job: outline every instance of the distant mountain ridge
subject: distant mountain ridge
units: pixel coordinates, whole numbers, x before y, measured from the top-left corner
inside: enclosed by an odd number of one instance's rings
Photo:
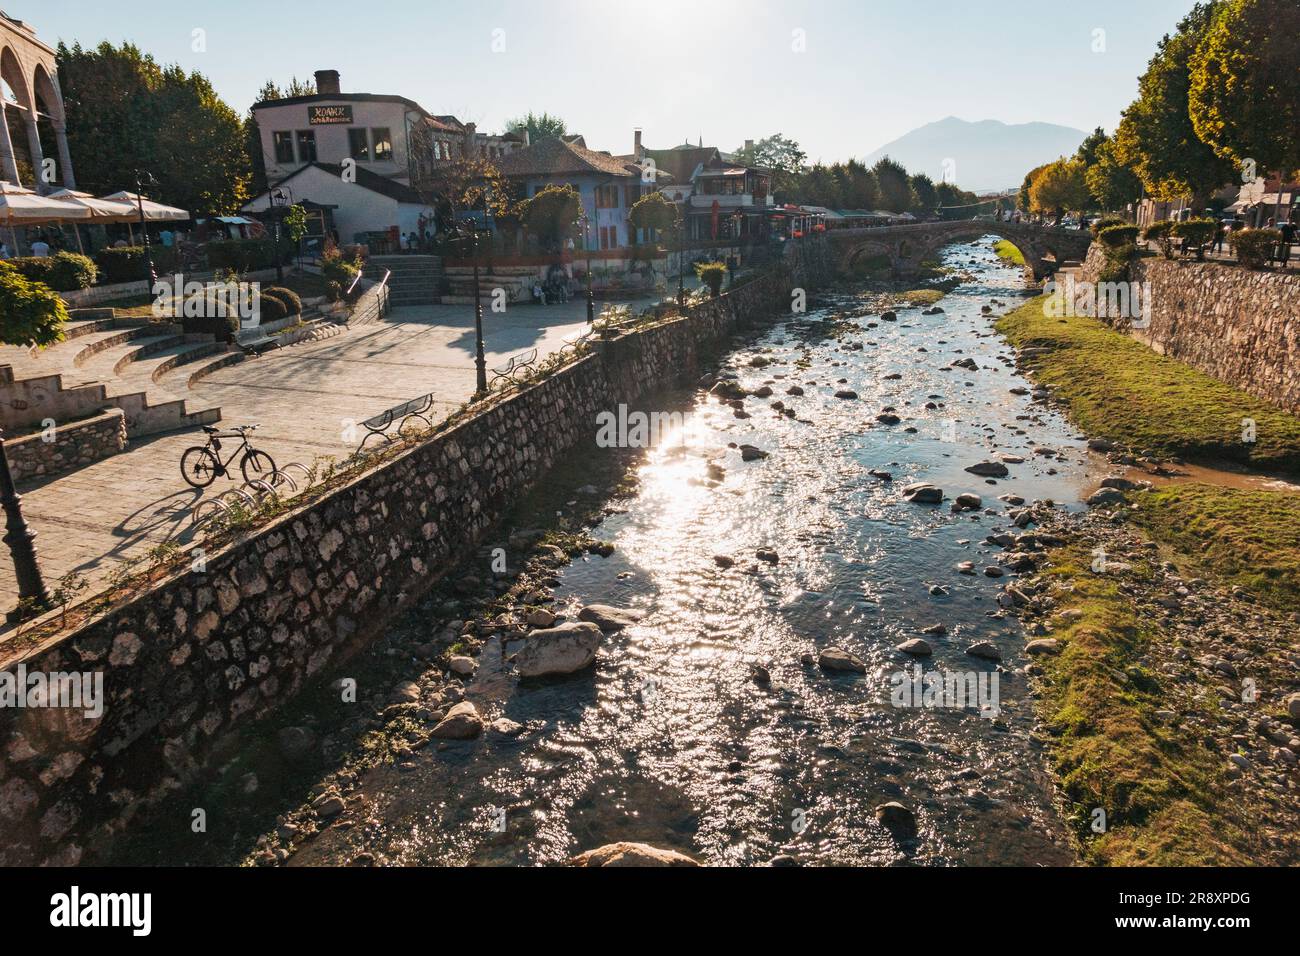
[[[1008,124],[996,120],[966,121],[956,117],[949,117],[918,128],[883,146],[864,159],[869,166],[887,155],[901,163],[912,173],[924,172],[937,182],[947,179],[965,189],[981,193],[1019,187],[1029,169],[1064,156],[1072,155],[1087,135],[1084,131],[1064,126],[1039,122]]]

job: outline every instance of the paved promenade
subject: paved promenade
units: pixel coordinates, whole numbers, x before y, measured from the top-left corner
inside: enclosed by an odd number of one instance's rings
[[[357,425],[349,436],[348,427],[409,399],[432,392],[436,402],[428,416],[436,423],[473,395],[475,381],[473,312],[472,307],[432,305],[396,309],[383,321],[351,329],[327,339],[293,346],[225,368],[196,383],[189,394],[200,402],[222,406],[221,428],[256,422],[255,445],[268,451],[279,465],[333,455],[341,460],[353,452],[365,431]],[[179,461],[185,448],[205,442],[201,431],[196,429],[134,439],[126,452],[71,473],[20,487],[24,514],[38,536],[36,542],[47,584],[52,591],[60,577],[74,569],[97,587],[119,561],[143,554],[167,538],[188,541],[192,510],[202,499],[239,486],[240,479],[219,478],[203,493],[189,487],[180,476]],[[536,347],[541,357],[563,346],[565,337],[585,329],[585,302],[578,300],[558,306],[516,305],[504,314],[486,313],[484,322],[489,372],[517,353]],[[0,552],[0,598],[6,610],[17,603],[17,587],[10,556]]]

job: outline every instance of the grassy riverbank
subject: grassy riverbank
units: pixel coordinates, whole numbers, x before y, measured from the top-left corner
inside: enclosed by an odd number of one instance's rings
[[[1018,248],[1008,240],[1003,239],[996,242],[993,247],[994,251],[998,257],[1008,264],[1019,266],[1025,266],[1025,261],[1024,256]]]
[[[1044,350],[1024,358],[1024,363],[1037,381],[1052,388],[1056,397],[1066,404],[1072,420],[1090,436],[1105,438],[1129,448],[1206,464],[1234,463],[1269,472],[1300,473],[1300,420],[1182,363],[1154,352],[1148,347],[1094,319],[1079,317],[1056,318],[1045,315],[1042,298],[1032,300],[999,320],[996,328],[1018,349],[1035,348]],[[1243,442],[1243,419],[1255,422],[1255,442]]]

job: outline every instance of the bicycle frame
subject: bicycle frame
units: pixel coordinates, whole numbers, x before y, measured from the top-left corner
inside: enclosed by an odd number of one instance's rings
[[[230,433],[223,435],[208,435],[207,446],[216,458],[221,467],[223,474],[229,470],[229,466],[242,451],[246,453],[253,450],[249,443],[248,435],[244,433]],[[222,460],[219,442],[220,438],[236,438],[240,439],[240,443],[226,460]]]

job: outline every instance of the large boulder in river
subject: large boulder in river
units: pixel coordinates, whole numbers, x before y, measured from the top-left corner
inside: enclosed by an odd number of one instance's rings
[[[1006,464],[1002,462],[988,461],[983,461],[963,469],[967,472],[976,475],[986,477],[1005,477],[1009,475],[1009,470]]]
[[[528,635],[523,646],[515,655],[515,667],[522,678],[569,674],[582,670],[592,665],[603,636],[601,629],[593,622],[567,622],[554,628],[535,630]]]
[[[466,700],[453,706],[439,723],[430,732],[432,737],[441,739],[464,740],[476,738],[482,733],[484,724],[474,705]]]
[[[599,604],[592,604],[584,607],[577,615],[579,621],[595,624],[602,631],[606,633],[616,632],[641,620],[644,616],[644,612],[628,609],[622,609],[607,605]]]
[[[820,667],[829,671],[844,671],[862,673],[866,673],[866,666],[864,662],[854,655],[840,648],[829,648],[820,652],[818,662]]]
[[[902,494],[905,499],[911,502],[921,504],[938,504],[942,502],[943,496],[943,490],[928,482],[917,482],[909,484],[903,488]]]
[[[570,859],[567,865],[582,867],[697,867],[698,862],[676,851],[654,847],[647,844],[630,842],[620,842],[603,846],[583,853]]]

